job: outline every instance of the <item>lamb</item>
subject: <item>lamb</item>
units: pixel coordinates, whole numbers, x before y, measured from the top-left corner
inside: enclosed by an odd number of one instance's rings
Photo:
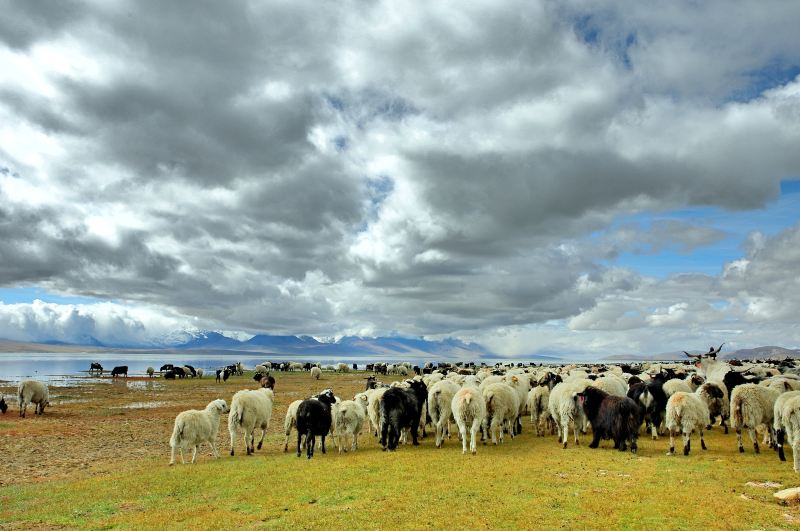
[[[489,432],[491,436],[493,444],[498,444],[498,430],[499,432],[499,442],[503,443],[503,426],[507,425],[512,439],[513,439],[515,430],[515,424],[519,414],[519,400],[518,395],[514,388],[504,383],[499,382],[490,384],[483,389],[483,395],[486,402],[486,413],[485,424],[488,424]]]
[[[384,451],[388,450],[394,451],[397,447],[402,431],[406,428],[410,428],[413,445],[418,445],[417,434],[421,415],[427,395],[427,388],[421,380],[410,380],[408,390],[397,387],[388,389],[383,395],[380,405],[381,439],[381,444]]]
[[[46,407],[50,405],[49,400],[49,389],[45,383],[34,380],[24,380],[18,384],[19,417],[25,418],[28,404],[36,404],[35,414],[42,415]]]
[[[211,445],[214,457],[219,457],[216,445],[216,440],[219,424],[220,414],[228,411],[227,403],[221,399],[217,399],[208,404],[204,411],[194,410],[189,410],[178,414],[176,418],[172,436],[170,440],[171,454],[170,465],[175,465],[175,449],[179,448],[182,463],[185,465],[184,450],[193,447],[192,464],[196,462],[198,446],[205,441]]]
[[[451,408],[453,416],[458,426],[462,443],[462,453],[466,455],[467,449],[467,431],[469,428],[470,438],[470,451],[474,456],[477,452],[477,433],[485,420],[486,414],[486,405],[482,394],[478,389],[475,381],[472,385],[466,385],[456,392],[451,403]]]
[[[312,366],[310,370],[311,377],[317,380],[321,379],[322,372],[320,368],[316,366]]]
[[[781,424],[785,427],[787,440],[793,451],[793,470],[800,473],[800,397],[795,396],[785,401],[781,410]],[[779,448],[779,452],[782,456],[782,444]]]
[[[228,426],[230,437],[230,455],[234,456],[234,450],[237,427],[241,427],[244,433],[244,439],[247,455],[254,453],[254,433],[256,428],[260,428],[263,433],[256,449],[261,449],[263,441],[271,419],[274,396],[272,390],[267,388],[261,388],[254,390],[242,390],[233,395],[228,420]]]
[[[682,433],[684,444],[683,450],[684,456],[688,456],[690,451],[690,443],[691,433],[695,430],[699,431],[702,449],[706,450],[703,433],[704,428],[710,424],[709,408],[699,392],[689,392],[677,391],[668,399],[665,418],[665,424],[670,434],[670,445],[668,455],[674,455],[674,438],[677,433]]]
[[[593,382],[587,379],[558,383],[551,391],[548,403],[548,409],[558,431],[559,438],[566,449],[570,423],[573,424],[575,445],[579,444],[578,437],[578,430],[583,428],[585,417],[583,409],[578,403],[577,395]]]
[[[428,410],[432,423],[436,429],[436,439],[435,444],[437,448],[441,448],[445,431],[449,438],[450,432],[449,427],[452,409],[452,401],[454,396],[459,389],[457,384],[448,380],[440,380],[432,385],[428,392]]]
[[[294,400],[289,406],[286,413],[284,424],[285,437],[285,441],[284,452],[288,452],[288,448],[289,438],[291,433],[291,429],[296,426],[297,416],[297,411],[299,406],[303,400]]]
[[[597,448],[601,439],[614,439],[614,449],[625,451],[629,442],[632,453],[636,453],[639,428],[641,421],[639,406],[630,398],[611,395],[600,389],[593,386],[587,386],[584,390],[576,395],[581,406],[592,427],[593,439],[589,446],[591,448]]]
[[[366,417],[364,408],[358,403],[352,400],[346,400],[333,405],[332,413],[333,417],[333,428],[334,440],[338,447],[340,453],[347,450],[345,446],[349,435],[352,439],[352,443],[351,448],[354,452],[358,447],[358,436]]]
[[[531,390],[528,395],[527,402],[528,410],[530,414],[531,422],[535,427],[537,436],[543,436],[546,428],[545,424],[552,424],[552,420],[548,411],[548,404],[550,393],[550,388],[546,385],[539,385]]]
[[[800,391],[789,391],[782,394],[776,399],[773,411],[773,431],[775,436],[779,459],[782,461],[786,460],[783,447],[785,441],[786,431],[786,427],[783,423],[784,416],[783,411],[785,403],[791,399],[800,396]]]
[[[750,383],[752,384],[743,384],[735,387],[731,396],[731,424],[737,434],[737,441],[740,454],[744,452],[742,441],[742,429],[746,427],[754,446],[755,453],[759,454],[759,447],[756,435],[756,427],[763,425],[769,426],[773,423],[774,407],[775,401],[782,392],[777,390]]]
[[[314,398],[303,400],[298,407],[297,414],[297,428],[298,432],[297,447],[297,458],[301,453],[301,440],[304,435],[308,460],[313,457],[316,440],[316,436],[321,436],[321,444],[322,454],[326,453],[325,438],[330,431],[332,423],[331,406],[336,402],[336,398],[331,389],[327,389]]]

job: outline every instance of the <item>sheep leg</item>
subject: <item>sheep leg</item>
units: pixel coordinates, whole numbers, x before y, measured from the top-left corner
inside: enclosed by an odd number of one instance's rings
[[[358,433],[355,433],[353,434],[352,451],[356,451],[358,447]]]
[[[744,453],[744,450],[742,440],[742,432],[741,427],[737,426],[735,432],[736,430],[738,448],[740,453]]]
[[[749,428],[748,431],[750,437],[753,443],[755,453],[758,454],[760,453],[759,448],[756,431],[755,428]]]
[[[497,431],[498,427],[497,424],[497,420],[496,418],[492,418],[491,423],[489,429],[489,431],[491,435],[491,439],[493,444],[496,445],[498,444],[497,437]],[[502,431],[501,434],[502,436]]]
[[[262,436],[256,448],[260,450],[262,448],[262,444],[264,440],[266,433],[266,428],[262,428]]]
[[[410,429],[412,438],[412,445],[416,446],[419,445],[418,438],[418,423],[415,422]],[[424,434],[424,430],[423,428],[423,432]]]
[[[724,434],[726,434],[727,435],[729,433],[728,426],[726,422],[727,418],[725,417],[720,417],[722,418],[721,425],[724,429]]]
[[[181,461],[185,466],[184,449],[183,445],[182,444],[179,448],[180,452]]]
[[[311,459],[313,456],[315,444],[315,437],[310,430],[306,438],[307,454],[307,459]]]
[[[593,432],[593,438],[590,444],[589,443],[589,448],[598,448],[599,444],[601,438],[599,430]]]
[[[458,427],[460,435],[462,442],[462,454],[466,454],[467,450],[466,426],[467,424],[458,423]],[[475,437],[473,433],[471,445],[474,444]]]
[[[441,448],[442,446],[443,433],[444,429],[441,423],[442,422],[437,421],[435,424],[436,430],[435,441],[435,445],[437,448]]]
[[[236,430],[235,426],[230,426],[229,424],[230,444],[230,455],[234,457],[234,451],[236,435]],[[287,439],[288,441],[288,436]]]
[[[321,440],[321,450],[324,455],[326,453],[326,449],[325,442],[326,437],[323,433]]]
[[[192,453],[192,459],[191,463],[195,465],[196,461],[198,451],[198,447],[199,446],[195,445],[192,448],[193,452]]]
[[[673,455],[674,453],[674,442],[675,432],[671,429],[669,433],[670,437],[670,441],[669,450],[667,454],[668,455]]]
[[[175,464],[175,446],[171,446],[171,456],[169,464],[171,466]]]
[[[701,447],[703,450],[707,450],[707,447],[704,441],[704,432],[701,428],[699,431],[700,435],[701,445]]]
[[[800,440],[799,440],[792,443],[793,457],[793,470],[796,472],[800,472]]]
[[[578,432],[579,434],[579,423],[577,422],[575,422],[574,427],[574,439],[575,445],[579,445]]]
[[[477,434],[481,423],[477,420],[474,420],[470,431],[471,438],[470,441],[470,449],[472,454],[475,455],[477,452],[476,444],[477,446]],[[462,430],[462,437],[464,441],[464,444],[466,444],[466,435],[464,430]]]
[[[683,450],[684,456],[688,456],[690,451],[690,433],[684,432],[683,435],[684,444],[684,448]]]
[[[301,453],[301,440],[302,436],[298,429],[297,444],[297,457],[300,457]]]
[[[567,448],[567,442],[569,435],[569,424],[568,420],[564,420],[566,421],[562,421],[561,430],[561,436],[564,450]],[[576,440],[577,438],[577,430],[576,432]]]
[[[776,439],[779,459],[782,461],[786,461],[785,455],[783,447],[785,440],[785,430],[779,429],[776,433]]]

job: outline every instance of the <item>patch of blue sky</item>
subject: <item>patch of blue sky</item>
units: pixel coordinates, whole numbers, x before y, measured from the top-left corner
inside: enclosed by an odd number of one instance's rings
[[[9,304],[32,303],[34,300],[38,299],[44,302],[60,304],[91,304],[103,302],[99,299],[91,297],[71,296],[58,295],[36,287],[19,287],[17,288],[0,288],[0,300],[5,304]]]
[[[742,258],[744,254],[744,245],[751,233],[758,232],[768,236],[773,236],[800,222],[800,180],[787,180],[782,182],[780,196],[763,208],[749,211],[730,211],[715,207],[698,207],[659,213],[640,213],[619,218],[606,230],[592,235],[592,239],[597,240],[623,226],[635,225],[647,231],[656,221],[677,220],[696,226],[717,229],[726,234],[722,239],[686,252],[678,245],[667,246],[652,254],[629,252],[622,253],[612,261],[602,263],[629,268],[644,275],[662,278],[681,273],[698,273],[718,276],[726,263]]]
[[[780,61],[776,61],[761,68],[747,72],[742,75],[742,84],[730,94],[728,101],[742,102],[746,102],[759,97],[766,91],[778,87],[785,85],[800,76],[800,64],[786,64]]]

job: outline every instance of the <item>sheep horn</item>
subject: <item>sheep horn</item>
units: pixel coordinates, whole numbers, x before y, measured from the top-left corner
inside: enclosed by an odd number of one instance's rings
[[[702,355],[698,354],[699,355],[693,355],[685,351],[683,351],[685,355],[691,358],[700,359],[702,358]]]

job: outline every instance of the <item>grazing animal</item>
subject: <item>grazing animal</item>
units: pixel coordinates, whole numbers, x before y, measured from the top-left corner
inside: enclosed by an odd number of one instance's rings
[[[322,372],[320,368],[315,366],[311,367],[310,371],[311,377],[317,380],[321,379]]]
[[[705,402],[709,412],[710,423],[706,429],[710,429],[718,416],[721,420],[721,425],[724,429],[726,434],[728,433],[727,421],[730,413],[730,406],[727,397],[727,391],[724,385],[711,382],[707,382],[700,385],[695,392]]]
[[[96,371],[97,372],[102,375],[103,373],[103,368],[101,364],[96,362],[92,362],[91,364],[90,362],[90,367],[89,372],[92,373]]]
[[[2,412],[2,414],[5,414],[8,408],[8,407],[4,399],[4,397],[0,397],[0,412]]]
[[[45,383],[34,380],[25,380],[19,383],[17,396],[19,401],[19,416],[25,418],[28,404],[36,404],[35,414],[42,415],[46,407],[50,405],[49,400],[49,389]]]
[[[346,445],[348,436],[352,439],[351,449],[354,451],[358,448],[358,435],[366,418],[365,409],[359,404],[351,400],[346,400],[333,405],[332,411],[334,440],[339,449],[339,454],[343,451],[347,451]]]
[[[449,428],[452,409],[452,401],[455,394],[459,389],[458,385],[451,381],[446,380],[442,380],[433,384],[429,389],[427,402],[429,415],[432,423],[436,429],[435,446],[441,449],[445,432],[449,438],[450,432]]]
[[[170,440],[171,454],[170,465],[175,465],[175,449],[179,449],[182,463],[185,465],[184,450],[193,447],[192,463],[196,462],[198,446],[205,441],[211,445],[214,457],[219,457],[216,445],[216,440],[219,424],[220,414],[228,412],[227,403],[221,399],[217,399],[208,404],[204,410],[190,410],[179,413],[176,418],[172,436]]]
[[[663,383],[656,381],[638,383],[631,386],[628,391],[627,396],[639,405],[641,418],[645,420],[651,431],[652,440],[658,439],[658,431],[662,421],[664,413],[666,409],[667,397],[663,389]]]
[[[186,365],[183,367],[188,377],[189,376],[196,377],[196,371],[194,367],[190,365]]]
[[[699,432],[702,450],[706,450],[703,433],[706,426],[710,424],[709,410],[706,403],[700,394],[696,392],[677,391],[670,396],[667,403],[665,418],[665,423],[670,435],[670,445],[668,455],[674,455],[674,436],[682,432],[684,441],[683,452],[685,456],[689,456],[691,433],[695,430]]]
[[[549,412],[555,423],[563,448],[567,447],[570,425],[574,426],[574,443],[578,446],[578,431],[583,428],[586,418],[583,409],[577,401],[576,396],[592,383],[587,379],[580,379],[557,384],[551,391],[548,403]]]
[[[493,444],[498,445],[498,439],[501,444],[504,439],[504,427],[508,428],[509,435],[514,439],[515,426],[519,413],[519,399],[517,391],[506,383],[498,382],[487,385],[482,391],[486,404],[486,416],[484,424],[488,426],[488,430],[491,435]]]
[[[467,430],[470,434],[470,451],[474,456],[477,452],[477,433],[484,422],[486,417],[486,403],[480,390],[476,386],[466,385],[455,394],[451,403],[451,407],[455,421],[458,426],[462,444],[462,454],[466,454],[467,450]]]
[[[204,374],[204,370],[202,368],[198,368],[196,371],[196,374],[198,378],[203,378]]]
[[[581,392],[577,394],[578,400],[592,427],[593,439],[589,446],[591,448],[597,448],[601,439],[614,439],[614,449],[625,451],[629,442],[631,452],[636,454],[639,429],[641,424],[640,407],[630,398],[611,395],[602,390],[592,386],[588,386]]]
[[[321,446],[322,454],[326,453],[325,438],[330,431],[332,423],[331,407],[337,401],[331,389],[327,389],[314,398],[304,400],[298,407],[297,416],[297,428],[298,432],[297,447],[297,457],[300,457],[302,436],[306,437],[305,441],[308,460],[313,457],[316,440],[316,436],[321,436]]]
[[[284,425],[285,437],[285,441],[284,452],[288,452],[288,448],[289,438],[291,433],[291,429],[296,426],[297,417],[297,413],[299,406],[304,400],[296,400],[290,404],[287,410],[285,417]]]
[[[169,370],[164,373],[164,379],[169,380],[175,380],[176,376],[176,374],[174,370]]]
[[[793,470],[800,473],[800,397],[794,397],[785,401],[781,410],[781,423],[786,431],[786,435],[787,441],[792,448],[793,454]],[[779,454],[783,454],[782,444],[779,448]]]
[[[228,426],[230,438],[230,455],[234,456],[234,450],[237,428],[241,427],[243,432],[247,455],[254,453],[254,432],[258,427],[262,432],[257,448],[261,449],[271,419],[273,403],[273,390],[265,388],[253,390],[242,390],[233,395],[228,420]]]
[[[409,428],[411,433],[413,445],[419,445],[417,437],[421,414],[427,397],[427,386],[420,380],[410,380],[408,389],[397,387],[390,388],[383,395],[380,405],[381,439],[381,445],[384,450],[394,451],[397,447],[403,430]]]
[[[742,441],[742,428],[747,429],[754,446],[755,453],[759,454],[759,447],[756,435],[756,428],[765,424],[768,428],[773,424],[774,406],[775,402],[781,393],[781,391],[754,384],[743,384],[734,388],[731,398],[731,425],[736,430],[738,447],[740,454],[744,452]]]
[[[527,401],[527,405],[530,416],[531,422],[535,426],[537,436],[544,436],[547,425],[550,425],[552,434],[555,429],[548,411],[548,404],[550,393],[550,388],[546,385],[539,385],[531,390],[528,395]]]
[[[115,366],[112,370],[111,374],[112,378],[118,376],[123,376],[127,377],[128,373],[128,366]]]
[[[147,367],[146,372],[147,373],[149,377],[153,377],[155,371],[153,367]]]
[[[216,372],[216,382],[225,382],[231,376],[232,372],[229,368],[225,368],[223,369],[218,369],[214,372]]]
[[[773,414],[773,430],[780,461],[786,460],[783,446],[786,438],[786,426],[783,424],[785,416],[783,412],[786,402],[796,397],[800,396],[800,391],[790,391],[782,394],[776,399]]]

